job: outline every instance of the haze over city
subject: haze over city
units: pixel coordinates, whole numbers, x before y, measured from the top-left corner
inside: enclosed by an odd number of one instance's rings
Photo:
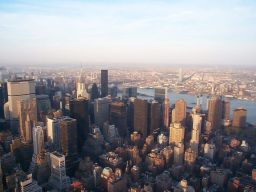
[[[126,65],[138,65],[142,66],[153,65],[201,65],[205,66],[212,65],[247,65],[252,66],[256,64],[256,35],[256,2],[252,0],[225,0],[209,1],[199,0],[191,1],[187,0],[159,1],[76,1],[55,1],[50,0],[40,1],[25,0],[7,1],[1,0],[0,5],[0,65],[57,65],[89,64]]]
[[[121,1],[46,0],[42,1],[24,0],[0,0],[0,192],[187,192],[256,192],[256,24],[256,0],[161,0]]]

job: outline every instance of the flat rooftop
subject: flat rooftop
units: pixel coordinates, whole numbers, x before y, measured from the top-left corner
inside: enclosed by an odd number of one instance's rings
[[[16,83],[20,82],[23,82],[34,81],[34,79],[24,79],[18,78],[16,79],[8,80],[8,82],[15,82],[13,83],[18,82]]]
[[[56,151],[55,151],[53,152],[52,153],[52,154],[60,158],[64,156],[64,155]]]

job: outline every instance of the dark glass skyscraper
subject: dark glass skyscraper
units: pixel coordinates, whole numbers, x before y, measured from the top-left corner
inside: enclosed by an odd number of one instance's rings
[[[108,70],[101,70],[101,97],[106,97],[108,94]]]
[[[84,98],[80,98],[78,99],[74,99],[70,101],[70,116],[75,119],[77,120],[77,141],[78,151],[80,152],[83,145],[84,141],[89,133],[89,100]]]
[[[122,102],[112,102],[110,106],[110,123],[115,125],[117,128],[120,136],[125,137],[127,132],[127,112],[126,105]]]
[[[180,99],[176,101],[175,104],[175,113],[173,122],[178,123],[184,124],[186,119],[186,102],[182,99]]]
[[[110,89],[110,94],[112,98],[118,97],[117,96],[118,90],[117,86],[112,86]]]
[[[145,100],[139,99],[135,99],[134,104],[134,131],[140,132],[143,136],[143,138],[146,138],[148,133],[148,118],[149,106],[147,101]]]
[[[91,100],[93,101],[98,98],[99,98],[99,93],[98,88],[96,83],[93,83],[91,90]]]
[[[170,100],[169,100],[167,91],[169,90],[165,89],[165,96],[164,101],[162,105],[162,110],[163,122],[163,126],[165,130],[168,130],[170,125]]]
[[[60,138],[61,152],[65,155],[66,159],[66,167],[67,173],[69,176],[73,176],[75,171],[77,168],[79,162],[77,152],[77,123],[76,119],[70,118],[71,117],[66,117],[60,120]]]
[[[132,132],[134,131],[134,100],[135,100],[134,98],[130,98],[127,104],[128,108],[127,109],[128,116],[127,114],[127,124],[131,133]]]
[[[222,127],[221,126],[222,112],[222,105],[223,103],[220,97],[212,97],[208,102],[208,116],[207,121],[211,123],[211,129],[217,130]]]
[[[125,87],[123,90],[123,96],[124,98],[135,97],[136,99],[137,95],[137,87]]]
[[[148,134],[152,134],[156,129],[160,128],[160,104],[156,101],[151,101],[153,102],[149,103],[149,119],[148,117],[149,121],[149,125]]]
[[[60,124],[60,137],[61,149],[62,153],[66,156],[73,155],[71,154],[77,153],[77,143],[76,145],[77,137],[77,120],[72,118],[66,117],[68,118],[65,118],[61,119]]]
[[[37,95],[36,97],[37,107],[37,111],[38,121],[42,121],[42,122],[46,123],[46,114],[47,116],[51,109],[51,107],[50,100],[48,95]]]
[[[223,104],[222,118],[224,120],[229,120],[230,118],[230,107],[231,109],[230,105],[230,101],[226,100],[224,100],[222,106]]]
[[[238,108],[234,110],[233,113],[233,119],[232,126],[235,127],[242,128],[246,127],[246,126],[247,110],[243,108]]]
[[[159,103],[163,103],[163,102],[165,98],[165,89],[163,88],[155,88],[155,100],[159,102]]]

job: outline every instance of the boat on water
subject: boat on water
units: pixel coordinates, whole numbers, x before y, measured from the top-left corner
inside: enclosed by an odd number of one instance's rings
[[[185,90],[183,90],[177,93],[181,94],[186,94],[190,91]]]
[[[231,99],[235,99],[236,98],[232,95],[225,95],[225,98]]]

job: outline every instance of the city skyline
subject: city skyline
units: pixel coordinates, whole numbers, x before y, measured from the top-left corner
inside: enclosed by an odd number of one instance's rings
[[[253,66],[256,62],[255,54],[256,46],[256,40],[255,36],[256,28],[254,21],[256,17],[256,2],[251,0],[245,1],[238,0],[232,1],[171,1],[142,1],[138,2],[134,1],[129,2],[121,1],[96,1],[92,2],[84,1],[54,1],[34,2],[30,0],[22,1],[0,1],[0,51],[0,64],[5,66],[12,65],[72,65],[77,63],[102,64],[109,66],[118,65],[137,64],[141,66],[156,65],[168,66],[173,65],[199,65],[203,66],[214,65],[220,66],[224,65]]]
[[[0,192],[18,191],[23,192],[83,192],[87,191],[102,192],[248,192],[256,191],[256,24],[256,0],[158,0],[125,1],[121,0],[94,0],[46,0],[42,1],[24,0],[0,0]]]
[[[100,192],[167,191],[185,191],[198,192],[203,190],[211,192],[222,191],[230,192],[250,190],[254,192],[256,188],[255,149],[256,139],[255,105],[256,107],[255,71],[244,73],[238,70],[233,72],[207,71],[191,71],[187,74],[181,69],[177,73],[141,71],[109,70],[104,69],[89,71],[80,70],[68,71],[58,68],[58,73],[54,70],[31,70],[27,69],[21,77],[14,73],[10,73],[2,69],[0,75],[0,132],[1,136],[0,173],[0,191],[22,191],[41,192],[45,191],[74,192],[94,191]]]

